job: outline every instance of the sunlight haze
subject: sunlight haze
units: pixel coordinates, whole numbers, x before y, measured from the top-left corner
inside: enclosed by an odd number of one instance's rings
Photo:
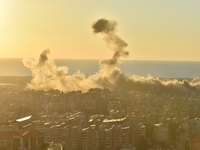
[[[174,1],[170,0],[166,1],[150,0],[128,0],[124,1],[118,0],[100,1],[86,0],[88,1],[68,0],[0,0],[0,17],[1,21],[0,28],[0,57],[11,58],[32,58],[37,56],[40,52],[46,48],[51,49],[51,57],[55,58],[70,59],[101,59],[112,57],[112,52],[103,41],[101,36],[92,34],[91,24],[95,20],[101,18],[106,18],[115,20],[118,24],[116,34],[129,44],[125,49],[131,53],[127,59],[136,60],[166,60],[189,61],[200,61],[199,53],[200,47],[200,8],[200,1],[194,0],[189,1],[185,0],[180,0]]]

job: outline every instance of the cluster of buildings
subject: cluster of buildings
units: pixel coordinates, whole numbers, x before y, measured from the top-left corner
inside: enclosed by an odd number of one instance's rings
[[[135,91],[125,91],[121,89],[117,89],[113,91],[106,89],[97,89],[99,88],[90,89],[86,94],[79,91],[74,91],[67,93],[63,93],[59,91],[30,91],[23,90],[14,85],[0,85],[0,147],[10,150],[15,148],[22,149],[41,149],[45,147],[45,143],[52,144],[60,144],[63,150],[147,150],[151,149],[168,150],[200,150],[200,93],[191,93],[173,94],[165,93],[159,94],[143,93]]]

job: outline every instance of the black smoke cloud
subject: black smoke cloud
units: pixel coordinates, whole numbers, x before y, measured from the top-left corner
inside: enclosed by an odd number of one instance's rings
[[[100,64],[103,64],[111,66],[111,65],[115,65],[120,61],[120,57],[128,57],[129,53],[123,49],[129,45],[118,36],[115,34],[116,28],[116,27],[118,24],[117,22],[113,20],[109,20],[104,18],[102,18],[95,21],[92,24],[93,33],[101,33],[103,36],[104,41],[106,41],[107,45],[111,47],[114,51],[114,53],[111,59],[107,59],[103,60],[100,61]]]
[[[161,80],[157,78],[150,77],[143,77],[134,75],[132,76],[127,76],[116,66],[120,61],[120,57],[126,57],[130,54],[125,49],[128,44],[115,34],[116,30],[117,22],[113,20],[103,18],[95,21],[92,24],[93,34],[101,34],[103,37],[103,39],[107,44],[114,52],[114,53],[111,59],[100,60],[100,70],[96,73],[87,77],[79,71],[72,75],[68,75],[68,68],[64,66],[60,67],[56,66],[53,60],[49,58],[50,50],[46,49],[41,52],[38,59],[23,60],[24,65],[30,69],[34,78],[31,81],[27,86],[28,89],[41,90],[46,90],[57,89],[61,91],[66,92],[77,90],[81,90],[86,93],[90,88],[107,88],[111,90],[118,88],[129,90],[157,93],[179,93],[192,92],[200,88],[200,83],[199,79],[194,79],[190,82],[186,80],[181,81],[175,80]]]
[[[50,50],[48,49],[46,49],[43,51],[42,52],[39,56],[39,65],[44,65],[47,60],[48,62],[48,58],[47,55],[50,54]]]
[[[117,28],[115,27],[119,24],[117,22],[113,20],[109,20],[104,18],[100,19],[98,19],[98,20],[92,23],[92,28],[94,33],[103,33],[108,34],[110,32],[115,32],[113,31]]]

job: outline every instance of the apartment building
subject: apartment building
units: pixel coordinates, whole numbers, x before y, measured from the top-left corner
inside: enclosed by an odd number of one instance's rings
[[[123,127],[122,130],[122,137],[121,144],[122,142],[121,147],[124,149],[128,149],[132,148],[135,144],[135,130],[133,129],[129,126],[127,127]]]
[[[99,146],[99,132],[96,126],[94,125],[83,129],[82,132],[82,149],[85,150],[98,150]]]
[[[179,127],[178,131],[177,129],[176,144],[176,149],[179,150],[184,150],[188,149],[189,145],[189,126],[186,124],[181,124]]]
[[[16,131],[15,131],[13,126],[1,126],[0,129],[0,146],[1,148],[5,148],[7,150],[12,150],[12,143],[16,141],[17,142],[21,145],[23,145],[23,137],[21,133]]]
[[[82,138],[81,134],[82,128],[77,126],[71,127],[66,127],[68,126],[64,127],[64,136],[65,140],[64,147],[66,150],[79,150],[81,147]]]
[[[24,149],[28,149],[35,150],[40,148],[38,147],[42,146],[40,145],[44,143],[44,133],[43,133],[38,130],[34,129],[32,130],[31,130],[27,132],[26,131],[23,135],[23,147]]]
[[[110,128],[105,130],[105,143],[106,149],[115,150],[115,149],[119,149],[121,147],[122,139],[122,127],[119,125],[114,125]]]
[[[36,129],[44,133],[45,136],[44,139],[45,142],[52,142],[53,140],[53,136],[52,127],[51,129],[52,125],[50,122],[46,122],[48,123],[45,123],[37,127]]]
[[[35,150],[39,148],[44,142],[44,134],[38,130],[36,130],[36,129],[25,132],[23,132],[15,131],[15,127],[13,126],[7,126],[3,125],[5,126],[0,126],[0,147],[5,149],[7,150],[18,149],[18,148],[25,149],[30,149]]]
[[[169,137],[169,129],[167,124],[161,123],[159,124],[155,124],[153,128],[153,135],[154,139],[156,139],[158,141],[168,141]]]

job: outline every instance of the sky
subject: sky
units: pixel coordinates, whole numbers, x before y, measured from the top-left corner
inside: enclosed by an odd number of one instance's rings
[[[51,58],[70,59],[101,59],[110,58],[113,53],[102,39],[102,35],[94,35],[91,28],[92,22],[100,18],[114,19],[118,24],[116,34],[129,44],[126,50],[130,53],[127,59],[132,60],[147,60],[192,61],[200,61],[199,53],[200,51],[200,1],[198,0],[138,0],[102,0],[100,1],[88,0],[5,0],[0,0],[0,58],[30,58],[37,57],[40,52],[46,48],[51,49]]]

